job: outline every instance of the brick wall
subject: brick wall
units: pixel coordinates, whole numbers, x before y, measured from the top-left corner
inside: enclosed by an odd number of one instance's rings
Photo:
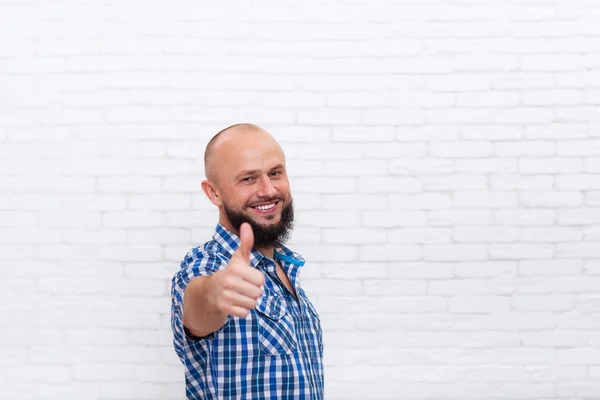
[[[217,6],[195,1],[36,1],[0,0],[0,399],[159,400],[184,399],[183,370],[171,347],[169,281],[187,250],[209,239],[218,215],[200,189],[203,150],[208,138],[224,127],[244,120],[264,126],[281,142],[287,154],[298,221],[291,246],[309,261],[303,271],[303,283],[319,309],[325,330],[326,399],[600,399],[600,3],[590,0],[429,0],[297,2],[263,1],[223,1]]]

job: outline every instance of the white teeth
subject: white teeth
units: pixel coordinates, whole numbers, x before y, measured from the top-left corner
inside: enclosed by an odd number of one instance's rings
[[[263,206],[259,206],[255,207],[259,210],[264,211],[271,209],[275,206],[274,202],[273,204]]]

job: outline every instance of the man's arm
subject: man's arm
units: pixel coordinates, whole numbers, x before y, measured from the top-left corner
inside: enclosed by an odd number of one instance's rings
[[[265,280],[263,273],[250,266],[250,255],[254,241],[253,233],[249,224],[245,223],[240,228],[240,247],[232,256],[227,267],[208,276],[199,276],[192,279],[188,284],[184,292],[183,323],[194,336],[202,337],[206,336],[222,327],[229,315],[245,318],[256,305],[258,299],[262,293],[262,286]]]

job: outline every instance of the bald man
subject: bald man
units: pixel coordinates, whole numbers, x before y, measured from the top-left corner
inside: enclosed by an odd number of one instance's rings
[[[227,128],[216,134],[207,146],[204,159],[206,178],[202,183],[202,190],[219,211],[219,219],[212,240],[188,252],[172,282],[172,309],[171,316],[175,350],[185,367],[186,394],[188,399],[323,399],[323,348],[321,324],[316,310],[299,284],[298,275],[305,260],[284,245],[291,232],[294,214],[284,152],[269,133],[257,126],[249,124],[238,124]]]

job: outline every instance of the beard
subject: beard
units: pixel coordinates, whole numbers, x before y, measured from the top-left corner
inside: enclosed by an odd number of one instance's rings
[[[294,217],[293,202],[291,199],[288,204],[283,207],[279,223],[271,226],[264,226],[260,224],[250,216],[246,214],[232,210],[228,206],[224,204],[224,211],[232,226],[239,232],[241,224],[245,222],[249,223],[252,228],[254,235],[254,246],[267,247],[271,247],[275,248],[282,247],[289,237],[293,228]]]

